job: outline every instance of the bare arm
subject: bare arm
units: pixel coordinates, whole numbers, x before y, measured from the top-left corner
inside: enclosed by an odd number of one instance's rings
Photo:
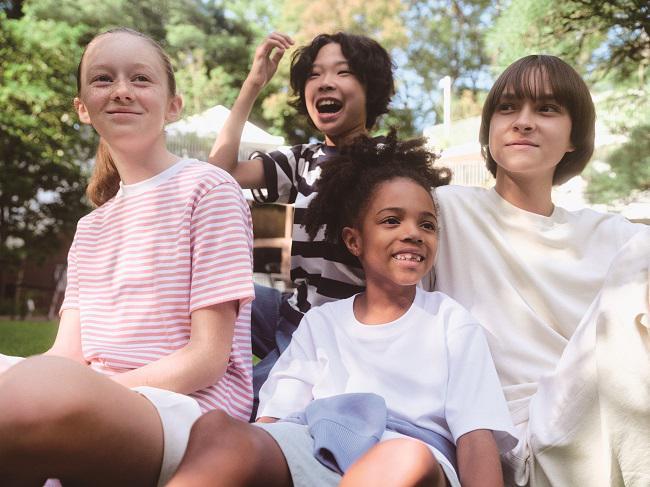
[[[189,341],[184,347],[145,366],[112,376],[113,380],[127,387],[142,386],[151,386],[170,390],[184,394],[188,394],[209,386],[217,382],[225,374],[231,350],[238,304],[238,301],[229,301],[194,311],[191,316],[191,333]]]
[[[56,337],[54,343],[49,350],[47,350],[43,355],[49,355],[65,357],[87,365],[87,362],[83,356],[81,342],[80,314],[78,309],[66,309],[62,312]]]
[[[458,439],[457,446],[457,455],[459,475],[460,482],[463,487],[472,487],[476,486],[487,487],[499,487],[503,486],[503,479],[498,449],[491,430],[475,430],[465,434]]]
[[[279,421],[279,419],[277,418],[266,416],[264,416],[257,419],[256,422],[263,423],[274,423]]]
[[[264,183],[264,174],[261,160],[244,161],[238,162],[238,153],[240,140],[245,123],[249,116],[254,103],[260,93],[276,72],[279,63],[285,52],[293,44],[293,40],[287,35],[273,32],[258,46],[253,60],[253,64],[228,117],[218,136],[208,157],[209,162],[218,166],[230,173],[243,188],[261,188]]]

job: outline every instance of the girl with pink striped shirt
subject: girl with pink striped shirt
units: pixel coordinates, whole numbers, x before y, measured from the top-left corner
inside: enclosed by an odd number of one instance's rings
[[[91,124],[102,138],[87,196],[99,207],[80,220],[68,257],[68,282],[55,344],[45,353],[0,370],[0,482],[4,485],[35,485],[56,477],[64,483],[86,485],[163,485],[173,473],[183,455],[192,423],[204,412],[219,408],[235,418],[249,419],[252,402],[250,331],[250,303],[253,297],[252,272],[252,234],[248,207],[236,182],[225,172],[207,163],[179,158],[165,149],[164,124],[177,118],[182,108],[169,59],[157,43],[136,31],[120,28],[96,36],[87,46],[78,68],[78,95],[74,103],[81,122]]]

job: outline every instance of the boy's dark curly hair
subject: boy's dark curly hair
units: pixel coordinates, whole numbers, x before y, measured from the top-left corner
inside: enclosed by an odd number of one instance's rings
[[[435,187],[448,184],[451,178],[450,169],[434,167],[434,163],[438,156],[425,147],[425,137],[402,141],[398,140],[394,129],[384,139],[375,139],[364,136],[358,137],[350,145],[342,147],[340,154],[327,159],[321,166],[321,173],[316,185],[317,194],[310,203],[304,217],[304,226],[311,240],[315,238],[321,226],[325,225],[325,240],[340,245],[344,245],[341,239],[341,233],[344,227],[355,226],[359,221],[372,196],[378,185],[394,178],[409,178],[430,192]]]
[[[373,127],[378,117],[383,114],[388,112],[388,106],[395,91],[393,77],[393,65],[390,57],[386,50],[377,42],[365,36],[351,34],[342,32],[334,34],[322,34],[315,37],[310,44],[302,47],[295,52],[292,58],[290,73],[290,83],[295,99],[290,103],[300,113],[308,116],[305,100],[305,85],[319,51],[324,46],[331,43],[337,43],[341,46],[341,50],[348,63],[351,70],[364,87],[366,95],[366,129]]]

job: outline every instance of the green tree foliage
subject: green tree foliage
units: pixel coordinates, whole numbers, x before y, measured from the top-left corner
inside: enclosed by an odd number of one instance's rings
[[[90,154],[87,137],[82,136],[73,111],[72,102],[75,92],[74,72],[76,59],[80,53],[77,40],[83,32],[83,28],[71,28],[49,21],[37,21],[30,19],[9,19],[0,11],[0,103],[3,108],[0,112],[0,230],[0,292],[4,292],[5,272],[19,269],[26,258],[37,261],[56,249],[61,237],[71,232],[77,219],[83,210],[81,199],[84,187],[81,167],[77,161],[88,158]]]
[[[592,88],[599,119],[611,131],[618,134],[630,134],[630,140],[639,140],[638,127],[648,126],[650,122],[650,81],[648,74],[650,67],[650,5],[643,0],[511,0],[501,12],[487,37],[487,45],[495,60],[494,69],[497,73],[517,58],[533,53],[545,53],[558,55],[571,64],[583,75]],[[635,157],[624,163],[623,158],[635,155],[629,147],[616,154],[615,170],[600,173],[591,171],[588,192],[593,201],[615,197],[624,188],[645,187],[638,175],[637,164],[642,158]]]
[[[228,13],[221,3],[215,1],[175,0],[130,2],[125,0],[89,0],[82,2],[67,0],[29,0],[0,2],[0,98],[3,108],[0,115],[0,296],[4,295],[7,272],[17,277],[19,287],[24,263],[36,261],[55,251],[61,238],[71,235],[78,218],[89,210],[82,195],[89,171],[86,162],[92,155],[97,138],[89,127],[79,125],[72,104],[76,89],[75,74],[83,46],[97,33],[110,28],[124,25],[144,32],[161,42],[172,58],[189,113],[198,112],[218,103],[231,104],[246,74],[251,54],[259,37],[257,24]]]
[[[549,20],[556,38],[571,38],[579,46],[591,44],[591,38],[600,40],[599,48],[591,50],[589,60],[590,66],[602,76],[612,71],[618,80],[625,80],[635,76],[639,76],[639,82],[643,84],[643,78],[650,64],[650,4],[645,0],[572,0],[560,2],[558,9],[550,15]]]
[[[487,37],[488,48],[494,57],[495,70],[499,71],[518,58],[531,53],[542,52],[558,55],[573,65],[593,82],[612,74],[618,82],[633,79],[640,85],[644,85],[650,63],[650,6],[645,0],[511,0],[501,12]]]
[[[639,126],[632,130],[628,141],[612,152],[607,158],[606,163],[600,171],[592,167],[588,174],[589,184],[587,190],[587,196],[592,203],[606,203],[615,199],[624,199],[637,191],[650,191],[650,124]]]
[[[0,11],[5,13],[6,17],[10,19],[15,18],[20,18],[23,14],[22,10],[24,2],[23,0],[0,0]]]
[[[441,91],[438,85],[440,79],[447,75],[451,77],[454,99],[458,101],[463,93],[464,108],[459,115],[471,116],[480,113],[480,108],[468,102],[479,98],[479,92],[485,89],[488,59],[484,43],[484,36],[496,12],[493,3],[489,0],[431,0],[423,2],[413,0],[405,15],[405,21],[410,33],[406,54],[407,62],[405,67],[416,74],[414,91],[422,94],[411,102],[420,120],[441,122],[442,112]]]
[[[144,0],[137,2],[125,0],[90,0],[80,3],[75,0],[33,0],[25,6],[26,15],[34,18],[51,20],[71,26],[86,25],[88,33],[81,43],[85,43],[96,33],[118,26],[127,26],[147,34],[161,43],[172,59],[177,73],[179,88],[185,99],[185,116],[197,113],[217,104],[231,105],[247,72],[249,60],[259,35],[255,28],[256,24],[228,15],[221,3],[213,1],[204,2],[200,0]]]

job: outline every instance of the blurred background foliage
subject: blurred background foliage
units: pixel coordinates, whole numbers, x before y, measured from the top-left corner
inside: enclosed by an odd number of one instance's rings
[[[599,117],[613,133],[625,136],[626,143],[608,153],[601,170],[587,170],[588,196],[594,201],[605,201],[649,189],[650,65],[650,7],[646,0],[451,0],[331,0],[323,3],[310,0],[83,0],[0,0],[0,169],[0,288],[4,287],[5,270],[18,270],[27,258],[35,262],[56,250],[63,235],[70,235],[79,216],[89,210],[82,196],[96,139],[90,128],[79,125],[71,103],[76,93],[75,73],[83,46],[99,31],[123,25],[145,32],[161,42],[171,56],[177,72],[178,83],[185,100],[185,116],[200,112],[217,104],[231,106],[246,75],[255,46],[273,29],[291,34],[301,46],[318,33],[344,30],[371,36],[383,44],[394,57],[398,89],[390,113],[380,121],[378,132],[396,124],[403,136],[420,134],[425,126],[442,122],[442,98],[438,80],[447,75],[452,78],[453,120],[478,115],[493,78],[512,61],[531,52],[557,54],[572,64],[587,80],[597,101]],[[290,55],[285,57],[277,74],[256,103],[250,120],[293,144],[318,135],[289,105],[288,72]]]

